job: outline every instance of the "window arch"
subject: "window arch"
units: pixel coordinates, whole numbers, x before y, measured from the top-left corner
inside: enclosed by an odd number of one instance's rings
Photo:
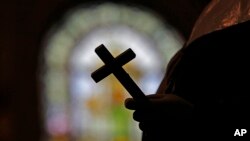
[[[45,72],[42,77],[44,87],[43,91],[45,128],[47,135],[45,140],[60,141],[58,140],[95,141],[133,141],[140,140],[140,132],[137,126],[137,123],[132,120],[131,112],[125,109],[123,105],[124,99],[129,96],[125,90],[112,75],[97,84],[91,79],[90,74],[102,65],[101,60],[94,54],[94,49],[101,44],[106,45],[109,50],[114,54],[119,54],[129,48],[132,48],[137,55],[137,57],[124,67],[145,94],[153,94],[156,90],[163,76],[167,63],[176,51],[183,45],[183,41],[180,35],[169,25],[164,24],[155,14],[149,11],[133,7],[108,3],[103,4],[90,7],[80,7],[72,10],[65,15],[61,23],[52,27],[45,42],[44,58],[45,60],[44,68]]]

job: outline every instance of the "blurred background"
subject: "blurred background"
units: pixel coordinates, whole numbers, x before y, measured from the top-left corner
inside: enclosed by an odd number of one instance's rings
[[[168,63],[171,58],[183,45],[188,38],[194,23],[203,8],[210,0],[189,0],[185,1],[177,0],[158,0],[154,1],[132,0],[52,0],[23,0],[19,1],[4,1],[0,6],[1,24],[0,67],[0,141],[7,141],[123,141],[140,141],[141,133],[136,122],[132,118],[132,112],[124,108],[124,99],[130,96],[112,74],[97,84],[91,79],[90,74],[104,64],[94,52],[94,48],[103,43],[115,57],[130,47],[136,53],[137,57],[124,66],[126,70],[145,94],[154,94],[162,79]]]

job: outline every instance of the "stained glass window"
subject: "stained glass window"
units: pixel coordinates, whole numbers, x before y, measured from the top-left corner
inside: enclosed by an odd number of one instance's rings
[[[167,63],[173,55],[183,44],[183,40],[173,27],[162,22],[154,13],[137,8],[107,3],[90,7],[79,7],[68,12],[64,17],[60,24],[52,27],[45,42],[44,58],[45,60],[44,69],[44,73],[41,78],[43,82],[43,100],[45,128],[45,132],[44,139],[48,141],[139,141],[141,137],[141,133],[136,122],[132,118],[132,112],[124,108],[123,102],[125,98],[130,97],[127,92],[116,79],[113,75],[109,76],[97,84],[91,79],[90,74],[104,64],[94,52],[94,49],[102,43],[111,51],[113,55],[117,55],[129,48],[130,48],[136,53],[137,57],[126,65],[124,67],[126,70],[139,86],[145,94],[154,94],[163,76]]]

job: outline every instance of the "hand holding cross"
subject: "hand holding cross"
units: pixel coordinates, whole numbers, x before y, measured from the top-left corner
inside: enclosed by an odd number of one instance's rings
[[[124,65],[128,62],[135,58],[135,53],[130,49],[127,50],[118,56],[119,57],[114,58],[112,55],[103,44],[102,44],[95,49],[96,54],[98,55],[105,64],[105,65],[100,68],[91,74],[91,76],[97,84],[97,82],[98,82],[109,75],[109,74],[113,73],[114,75],[120,82],[134,99],[136,101],[141,101],[139,102],[147,101],[147,99],[145,95],[142,91],[136,84],[128,74],[122,67]]]

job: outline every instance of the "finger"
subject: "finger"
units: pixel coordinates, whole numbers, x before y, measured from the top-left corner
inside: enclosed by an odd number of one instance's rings
[[[137,112],[136,110],[133,114],[133,119],[136,121],[141,122],[143,118],[143,117],[142,113],[137,110]]]
[[[142,131],[151,133],[156,132],[154,130],[160,131],[159,130],[159,129],[157,128],[162,127],[164,126],[157,126],[157,123],[154,123],[158,121],[146,121],[144,122],[139,122],[139,127],[141,131],[142,129]]]
[[[165,94],[151,94],[146,96],[148,97],[146,98],[152,99],[156,99],[161,98],[165,96]]]
[[[145,126],[144,122],[139,122],[139,128],[141,131],[145,131]]]
[[[127,98],[124,103],[124,104],[127,109],[134,110],[138,109],[140,107],[144,107],[146,106],[145,103],[136,102],[133,98]],[[153,99],[157,100],[155,99],[160,99],[165,96],[162,94],[153,94],[151,95],[147,95],[148,99],[150,99],[150,101],[155,100]]]
[[[136,110],[133,114],[133,119],[136,121],[140,122],[150,120],[150,117],[147,111],[141,110]]]
[[[133,114],[133,119],[136,121],[140,122],[149,121],[153,121],[158,119],[156,118],[160,119],[161,117],[156,116],[160,114],[155,111],[152,111],[148,109],[142,110],[141,108],[140,110],[136,110]]]
[[[165,94],[154,94],[152,95],[147,95],[147,97],[150,103],[154,103],[150,106],[158,106],[164,104],[166,104],[167,101],[169,101],[171,100],[166,97],[170,97]]]
[[[127,98],[124,103],[124,104],[127,109],[134,110],[136,109],[137,105],[134,99],[132,98]]]
[[[187,104],[185,100],[180,97],[173,94],[158,94],[157,96],[153,96],[149,98],[149,99],[152,104],[153,102],[155,106],[165,105],[182,104]]]

